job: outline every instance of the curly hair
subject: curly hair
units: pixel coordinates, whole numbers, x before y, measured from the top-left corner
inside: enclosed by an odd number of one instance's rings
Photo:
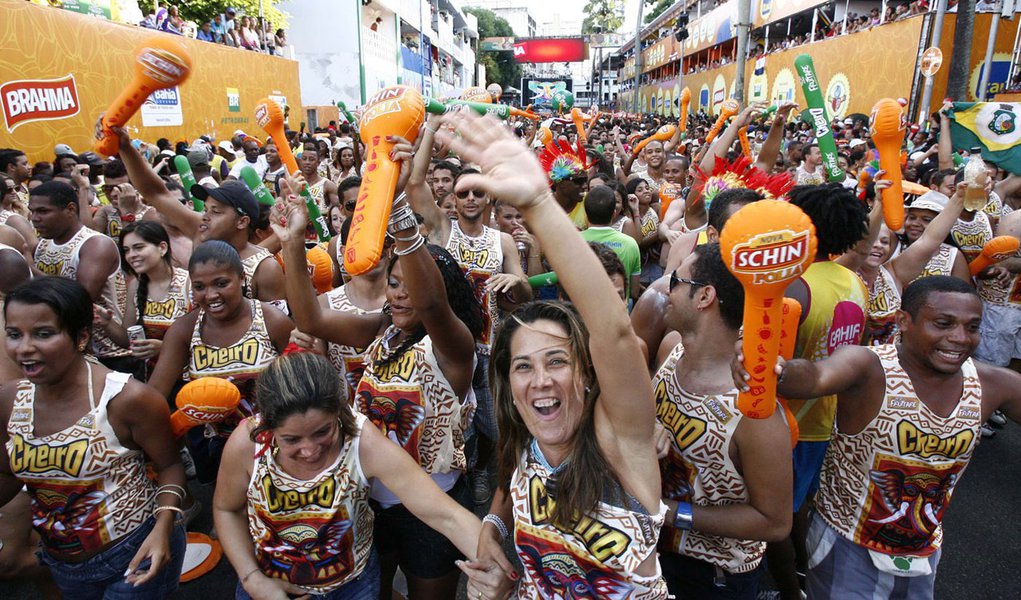
[[[440,246],[427,244],[426,248],[436,264],[444,283],[446,299],[454,313],[468,328],[474,339],[479,340],[485,322],[480,302],[464,272],[449,252]],[[415,331],[407,335],[402,343],[378,362],[377,366],[383,366],[397,359],[427,335],[424,326],[420,325]],[[388,264],[386,273],[389,278],[400,257],[395,254]]]
[[[854,247],[868,232],[868,213],[865,204],[855,197],[854,193],[838,183],[828,183],[817,185],[803,185],[792,188],[788,194],[791,204],[797,206],[809,216],[816,230],[818,256],[825,257],[842,254]]]

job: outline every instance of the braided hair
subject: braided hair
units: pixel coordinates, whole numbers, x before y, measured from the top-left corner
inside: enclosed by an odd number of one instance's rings
[[[162,260],[172,268],[172,252],[169,235],[164,227],[159,223],[155,221],[140,220],[132,222],[125,226],[121,233],[119,247],[124,270],[138,279],[138,286],[136,295],[137,323],[142,324],[144,320],[145,311],[148,300],[148,292],[149,278],[147,274],[136,273],[128,264],[125,258],[125,239],[130,234],[134,234],[140,237],[143,241],[157,246],[162,243],[166,244],[167,250]]]
[[[447,301],[455,314],[468,328],[474,339],[479,340],[485,323],[481,305],[466,275],[450,253],[442,247],[427,243],[426,248],[436,264],[443,280]],[[405,352],[424,338],[427,334],[424,326],[420,325],[415,331],[410,333],[398,347],[377,362],[377,366],[384,366],[402,356]],[[395,254],[391,259],[387,267],[387,278],[391,275],[395,265],[400,257]]]

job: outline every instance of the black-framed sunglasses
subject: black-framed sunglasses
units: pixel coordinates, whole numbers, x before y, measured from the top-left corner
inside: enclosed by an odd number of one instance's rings
[[[676,271],[671,273],[669,283],[668,291],[672,293],[678,284],[683,283],[690,285],[694,287],[709,285],[706,283],[685,278],[677,277]]]
[[[463,190],[455,192],[457,198],[464,200],[471,194],[477,199],[484,199],[486,195],[484,191],[475,189],[476,190]]]
[[[571,181],[576,185],[580,187],[585,185],[588,181],[588,178],[584,176],[572,177]]]
[[[344,204],[344,209],[348,211],[353,211],[356,207],[356,201],[349,201]]]

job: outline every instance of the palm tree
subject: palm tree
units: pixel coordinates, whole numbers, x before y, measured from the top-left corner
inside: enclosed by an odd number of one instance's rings
[[[948,74],[947,96],[958,101],[966,101],[969,76],[970,59],[972,44],[972,31],[974,26],[975,8],[975,0],[959,0],[954,35],[953,46]]]

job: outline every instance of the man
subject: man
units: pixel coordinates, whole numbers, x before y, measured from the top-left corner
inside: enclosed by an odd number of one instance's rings
[[[938,191],[930,191],[918,197],[909,205],[905,207],[904,236],[909,245],[919,239],[928,225],[944,208],[950,199]],[[952,275],[970,283],[971,277],[967,263],[962,252],[956,247],[943,243],[927,264],[921,276],[942,275]]]
[[[224,43],[229,46],[236,47],[241,47],[239,27],[235,21],[236,12],[233,7],[228,7],[225,12],[224,24]]]
[[[468,437],[480,432],[472,477],[474,500],[481,505],[490,498],[487,468],[497,437],[495,406],[488,387],[488,369],[490,345],[502,316],[501,309],[509,311],[532,298],[532,290],[522,269],[514,240],[511,236],[483,224],[483,214],[490,210],[490,198],[479,189],[463,189],[454,195],[458,220],[452,221],[441,211],[424,180],[429,161],[428,152],[416,156],[406,188],[410,205],[421,216],[429,230],[428,241],[447,249],[465,272],[482,309],[485,324],[477,347],[478,365],[473,378],[473,387],[477,400],[477,408]],[[434,129],[426,126],[421,148],[432,148]],[[441,162],[434,170],[434,176],[454,171]],[[471,176],[479,171],[460,172],[459,177]]]
[[[188,162],[197,183],[206,187],[218,187],[219,183],[212,173],[209,160],[210,160],[208,151],[203,147],[199,147],[188,152],[187,157]]]
[[[653,195],[658,195],[659,189],[664,181],[663,169],[664,165],[665,153],[662,141],[654,140],[647,144],[640,154],[644,154],[645,164],[645,169],[633,168],[637,155],[633,155],[627,158],[622,167],[625,175],[635,174],[645,180],[653,191]]]
[[[358,193],[363,179],[357,176],[352,176],[341,181],[337,186],[338,191],[341,201],[340,206],[345,223],[349,221],[356,206]],[[328,252],[333,263],[334,287],[338,287],[344,285],[348,278],[344,264],[343,255],[344,247],[343,240],[346,236],[337,235],[332,237],[328,245]]]
[[[214,42],[214,37],[212,31],[211,25],[209,21],[204,21],[199,30],[196,34],[196,39],[201,41]]]
[[[32,191],[29,202],[32,223],[41,238],[34,254],[35,269],[38,274],[57,276],[75,280],[84,286],[98,309],[110,314],[114,321],[121,323],[123,308],[118,299],[125,297],[126,289],[117,244],[111,239],[83,225],[80,220],[77,195],[73,187],[63,182],[53,181],[40,185]],[[92,353],[105,365],[113,370],[132,373],[136,365],[128,349],[119,346],[105,334],[102,327],[93,327],[91,335]]]
[[[452,162],[446,161],[440,161],[434,167],[432,173],[431,188],[434,199],[437,204],[442,204],[445,199],[453,192],[454,183],[460,173],[460,168]]]
[[[260,179],[264,176],[268,168],[267,160],[260,153],[259,143],[249,137],[242,142],[243,159],[236,162],[232,167],[228,176],[228,179],[240,180],[240,170],[245,166],[251,166],[256,172]]]
[[[266,249],[249,242],[249,235],[261,226],[260,211],[257,200],[242,182],[225,182],[221,187],[210,190],[199,185],[193,186],[190,192],[195,197],[206,201],[205,211],[201,214],[190,210],[173,194],[132,145],[126,131],[115,129],[121,137],[120,154],[131,180],[151,205],[160,212],[166,223],[170,223],[197,244],[212,239],[218,239],[231,244],[239,252],[244,268],[245,297],[273,303],[286,312],[283,270]]]
[[[632,237],[614,230],[611,226],[616,200],[613,189],[606,186],[597,186],[588,193],[584,202],[585,212],[590,226],[582,232],[582,237],[587,241],[605,244],[618,255],[625,268],[628,297],[637,300],[640,288],[639,281],[641,270],[641,260],[639,246]]]
[[[0,173],[5,174],[14,182],[15,190],[22,204],[27,204],[29,200],[29,195],[27,186],[27,182],[31,175],[31,169],[26,154],[20,150],[14,149],[2,149],[0,152]]]
[[[738,396],[728,363],[741,334],[744,297],[743,287],[725,266],[717,242],[699,246],[669,278],[669,302],[664,320],[681,334],[684,343],[665,344],[659,353],[662,364],[653,379],[659,428],[669,450],[661,463],[663,498],[668,514],[660,539],[660,563],[670,592],[680,598],[756,599],[762,570],[761,565],[767,542],[786,538],[791,528],[791,461],[784,449],[790,442],[790,433],[779,405],[770,417],[762,419],[745,418],[737,407]]]
[[[320,159],[316,144],[305,144],[302,154],[298,159],[299,168],[306,181],[308,191],[317,204],[321,213],[325,216],[329,207],[339,205],[340,201],[337,184],[321,176],[318,171]]]
[[[875,347],[843,346],[823,361],[793,360],[780,366],[777,393],[789,399],[837,395],[837,409],[835,435],[825,457],[824,476],[809,531],[808,549],[812,557],[808,574],[808,598],[850,598],[875,597],[932,598],[943,533],[941,520],[978,440],[979,425],[999,408],[1015,421],[1021,420],[1021,376],[1012,371],[971,360],[980,339],[981,300],[970,285],[953,277],[935,276],[918,279],[905,289],[897,316],[900,344]]]
[[[798,167],[796,171],[796,183],[799,185],[818,185],[826,182],[826,176],[824,168],[822,166],[822,156],[817,144],[811,144],[804,148],[804,157],[802,163]]]
[[[264,157],[268,168],[262,178],[263,183],[276,195],[278,195],[278,183],[281,177],[288,174],[286,168],[281,161],[276,144],[270,140],[265,146],[265,152]]]
[[[1021,258],[1014,257],[998,263],[980,279],[979,293],[983,301],[983,314],[980,341],[974,353],[974,357],[989,363],[1021,372]],[[1010,236],[1021,240],[1021,212],[1015,210],[1000,219],[997,236]]]
[[[236,164],[239,159],[231,142],[227,140],[223,140],[217,146],[217,154],[221,157],[228,169],[227,173],[229,174],[229,170]]]
[[[929,178],[929,189],[936,191],[948,197],[953,195],[955,187],[954,181],[957,171],[954,169],[942,169],[937,171],[932,172]]]

